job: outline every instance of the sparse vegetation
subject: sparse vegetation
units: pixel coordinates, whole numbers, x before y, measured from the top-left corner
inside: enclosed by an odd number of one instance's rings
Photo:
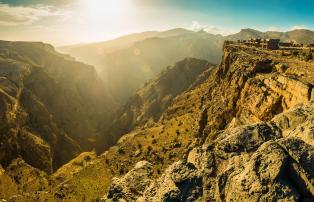
[[[0,188],[0,198],[7,198],[13,195],[20,197],[25,192],[25,196],[49,198],[67,201],[85,201],[100,200],[99,196],[104,196],[113,177],[124,175],[139,161],[143,160],[148,161],[153,165],[153,171],[150,177],[155,179],[164,173],[169,166],[186,156],[190,150],[195,149],[195,145],[200,146],[200,150],[206,149],[210,154],[204,153],[201,160],[208,155],[209,160],[201,163],[211,163],[210,167],[218,173],[228,165],[233,166],[234,161],[241,159],[241,166],[255,158],[263,157],[257,163],[263,162],[266,155],[257,155],[245,154],[247,149],[251,152],[265,144],[264,139],[258,140],[252,147],[251,142],[260,137],[257,133],[266,131],[272,139],[279,130],[272,133],[272,129],[257,128],[253,135],[240,141],[235,140],[234,146],[231,141],[242,131],[238,127],[242,121],[255,122],[260,119],[265,123],[284,110],[292,108],[301,100],[304,104],[309,101],[307,83],[313,82],[306,76],[312,73],[310,68],[303,68],[298,64],[306,64],[311,67],[311,63],[303,62],[313,60],[312,52],[298,52],[296,56],[305,61],[299,60],[291,56],[278,59],[279,51],[273,56],[264,55],[253,57],[251,52],[233,54],[222,66],[217,67],[216,71],[190,90],[190,86],[206,68],[201,66],[205,61],[194,59],[186,59],[166,70],[156,79],[147,82],[137,93],[115,119],[117,125],[112,126],[112,134],[120,134],[130,131],[121,138],[117,144],[98,156],[94,153],[83,153],[50,175],[40,172],[28,165],[20,164],[13,169],[9,168],[10,176],[0,168],[0,184],[4,184],[6,188]],[[5,110],[12,105],[11,100],[18,100],[22,103],[16,117],[20,118],[17,123],[18,127],[8,131],[11,145],[7,149],[5,155],[13,151],[22,151],[18,154],[24,157],[28,155],[30,150],[35,157],[35,161],[26,160],[37,166],[36,162],[53,162],[51,158],[44,159],[42,154],[64,156],[68,159],[80,153],[81,149],[91,150],[90,146],[99,143],[104,144],[92,135],[86,135],[87,139],[78,144],[69,131],[68,121],[73,116],[72,111],[78,116],[90,110],[96,112],[92,105],[82,111],[81,107],[85,102],[79,99],[80,82],[73,83],[75,90],[66,88],[73,97],[69,98],[67,94],[53,94],[61,100],[48,106],[53,96],[49,96],[48,101],[39,95],[52,87],[51,92],[61,90],[48,82],[56,78],[37,74],[40,69],[28,76],[25,85],[32,85],[36,78],[45,78],[40,86],[35,81],[33,86],[27,86],[24,97],[3,99],[9,105],[1,108]],[[287,74],[278,71],[263,73],[252,73],[252,69],[257,62],[264,61],[262,56],[268,57],[272,60],[281,59],[280,63],[287,64]],[[57,112],[65,116],[64,121],[55,121],[58,117],[50,113],[51,107],[64,102],[69,99],[74,106],[61,106],[65,111]],[[78,127],[76,132],[84,134],[98,128],[98,124],[88,120],[83,116],[82,120],[74,117],[76,123],[86,123],[90,128],[86,131]],[[6,88],[1,86],[9,82],[0,77],[0,96],[14,95],[15,84]],[[57,149],[51,148],[47,141],[62,132],[60,143],[66,142],[68,144],[56,144]],[[289,151],[276,152],[276,156],[283,154],[282,159],[291,159]],[[214,148],[223,136],[231,137],[227,143],[222,141],[219,148]],[[233,160],[212,168],[217,158],[220,162],[228,160],[231,155]],[[280,90],[287,78],[293,85]],[[275,93],[266,86],[274,84],[279,90]],[[191,175],[197,173],[198,166],[189,164],[193,171]],[[33,95],[27,95],[28,90],[37,87]],[[285,99],[285,105],[283,110],[282,99],[291,96],[291,100]],[[220,135],[227,129],[234,133]],[[282,167],[286,168],[290,161],[284,161]],[[260,165],[254,162],[253,166],[245,168],[254,168]],[[280,140],[274,138],[273,142],[280,141],[285,138],[280,136]],[[72,108],[67,118],[67,107]],[[260,170],[254,170],[254,176],[259,174]],[[270,167],[269,170],[276,170],[282,168]],[[276,177],[270,182],[279,183]],[[270,175],[264,175],[268,178],[262,183],[267,183]],[[250,140],[248,149],[246,146],[246,140]],[[274,60],[270,65],[280,64]],[[12,92],[1,93],[13,88]],[[293,191],[298,192],[300,188],[293,188]],[[295,145],[299,146],[305,138]],[[210,145],[198,145],[203,142]],[[285,188],[294,182],[288,182]],[[174,80],[180,85],[172,84]],[[294,91],[300,93],[295,97]],[[216,173],[209,176],[215,178]],[[28,174],[22,174],[27,169]],[[92,99],[92,103],[99,101]],[[15,125],[10,123],[6,127]],[[227,175],[229,171],[221,174]],[[93,98],[97,97],[92,92]],[[101,120],[98,116],[94,119]],[[195,139],[194,134],[200,139]],[[271,183],[268,188],[273,188]],[[28,182],[27,186],[22,182]],[[48,138],[43,141],[42,137]],[[233,60],[237,61],[235,66]],[[292,135],[296,132],[290,131]],[[296,165],[300,162],[294,161]]]
[[[180,133],[179,129],[176,129],[176,135],[180,135]]]
[[[123,148],[119,148],[118,151],[119,154],[125,154],[125,152]]]

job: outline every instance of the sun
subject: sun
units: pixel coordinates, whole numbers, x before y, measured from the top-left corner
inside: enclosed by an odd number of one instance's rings
[[[85,12],[85,15],[93,20],[117,20],[117,18],[124,18],[128,12],[130,12],[131,5],[130,0],[81,0],[82,4],[81,3],[82,10],[86,11]]]

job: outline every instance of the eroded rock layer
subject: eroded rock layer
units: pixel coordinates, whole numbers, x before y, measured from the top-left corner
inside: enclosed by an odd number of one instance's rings
[[[302,201],[310,201],[314,200],[313,186],[314,156],[313,133],[314,123],[314,107],[311,76],[314,72],[314,67],[313,63],[308,63],[306,74],[297,74],[304,68],[303,63],[291,58],[282,58],[279,53],[229,45],[224,47],[224,54],[222,63],[208,79],[196,89],[178,96],[173,103],[163,115],[163,123],[190,112],[195,114],[194,136],[196,141],[192,141],[179,160],[167,167],[157,177],[151,174],[158,164],[153,160],[141,161],[135,165],[148,165],[139,170],[134,168],[126,174],[113,180],[103,200],[150,201]],[[142,184],[140,192],[134,191],[133,187]],[[136,179],[140,174],[141,180]],[[192,96],[198,93],[199,96]]]
[[[114,104],[108,95],[102,82],[98,77],[93,67],[74,61],[71,57],[57,53],[51,45],[38,42],[12,42],[0,41],[0,162],[5,167],[9,166],[13,159],[20,157],[29,164],[48,173],[52,173],[56,169],[76,156],[84,150],[91,150],[98,129],[109,120],[114,108]]]
[[[221,64],[217,67],[206,71],[196,77],[194,82],[188,81],[191,85],[177,95],[158,115],[158,120],[146,122],[148,119],[140,119],[139,126],[127,134],[123,135],[115,145],[99,156],[92,153],[84,153],[59,169],[52,175],[48,176],[29,166],[24,161],[14,161],[7,168],[14,168],[12,172],[0,169],[0,181],[11,187],[10,192],[4,192],[1,197],[14,201],[90,201],[94,200],[115,201],[280,201],[313,201],[313,170],[314,149],[313,144],[314,112],[313,93],[314,63],[301,61],[292,56],[282,56],[280,52],[263,50],[233,45],[224,46],[224,53]],[[38,178],[31,190],[24,186],[24,179],[15,173],[30,172]],[[6,89],[5,100],[9,103],[14,101],[7,94],[17,94],[14,87]],[[140,106],[135,111],[139,114],[149,114],[145,107]],[[49,153],[47,146],[41,145],[40,149]],[[41,140],[32,139],[25,141],[30,143]],[[37,184],[42,184],[43,188],[38,190]],[[22,167],[18,170],[17,163]]]

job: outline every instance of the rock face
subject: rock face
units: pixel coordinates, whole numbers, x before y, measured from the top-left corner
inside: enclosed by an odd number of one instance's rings
[[[243,201],[271,201],[275,200],[294,201],[313,200],[313,179],[313,163],[314,157],[313,136],[314,102],[307,105],[301,105],[277,116],[269,122],[263,122],[256,124],[237,127],[220,132],[218,136],[209,136],[202,145],[195,147],[189,154],[187,159],[173,164],[157,179],[149,178],[149,175],[145,175],[148,183],[144,192],[142,186],[137,198],[131,200],[146,201],[232,201],[239,198]],[[131,183],[136,188],[138,181],[125,181],[115,178],[109,190],[108,198],[115,200],[115,195],[130,202],[126,195],[131,194],[137,190],[130,190],[122,196],[120,190],[115,187],[115,182],[119,180],[119,186],[123,187]],[[126,176],[131,178],[136,176],[132,169]],[[283,122],[294,123],[287,127]]]
[[[123,199],[127,201],[133,201],[137,198],[142,195],[145,189],[151,182],[150,176],[152,173],[152,166],[149,162],[145,161],[141,161],[136,164],[134,168],[121,178],[114,178],[112,179],[112,183],[107,197],[112,199],[115,200]]]
[[[162,32],[147,32],[128,35],[117,39],[99,43],[78,45],[60,48],[64,51],[76,57],[80,60],[98,67],[103,76],[108,83],[111,92],[118,101],[124,104],[136,91],[143,84],[149,79],[155,78],[163,69],[167,65],[172,64],[186,57],[192,57],[204,59],[216,64],[220,62],[221,56],[223,52],[221,50],[224,40],[242,40],[252,38],[277,38],[283,41],[294,41],[298,43],[307,44],[314,43],[314,32],[309,30],[297,30],[286,32],[262,32],[251,29],[243,29],[238,33],[227,36],[214,35],[204,31],[195,32],[183,29],[175,29]],[[117,58],[124,58],[118,61]]]
[[[173,100],[176,96],[193,87],[194,82],[198,79],[202,80],[201,75],[205,71],[210,71],[214,66],[206,61],[192,58],[187,58],[178,62],[173,66],[168,68],[159,75],[156,79],[146,83],[143,88],[137,91],[135,95],[131,97],[127,104],[117,112],[115,120],[106,132],[118,140],[122,135],[131,131],[136,127],[148,125],[153,122],[157,122],[164,111],[171,105]],[[102,144],[103,140],[99,140],[100,144]],[[108,137],[105,134],[103,137]],[[101,148],[102,145],[98,146]]]
[[[203,31],[195,32],[179,28],[162,32],[147,32],[129,35],[113,40],[107,42],[92,44],[88,44],[62,48],[66,52],[76,57],[80,60],[96,66],[106,82],[110,92],[118,103],[125,104],[128,100],[144,83],[150,79],[155,79],[164,69],[168,65],[173,64],[182,59],[188,57],[198,58],[210,61],[215,64],[219,63],[222,54],[221,49],[223,42],[221,35],[214,35]]]
[[[314,64],[308,64],[307,75],[298,75],[294,64],[302,67],[302,63],[288,58],[281,58],[276,52],[267,52],[230,45],[224,47],[224,54],[222,63],[208,79],[194,89],[178,96],[174,99],[173,103],[162,116],[159,124],[165,124],[169,121],[191,113],[190,117],[195,117],[194,134],[196,139],[181,156],[181,160],[176,161],[157,176],[145,176],[151,181],[141,193],[130,201],[274,201],[314,201],[313,161],[314,157],[313,137],[314,119],[314,103],[312,99],[312,83],[311,79],[314,72]],[[134,193],[133,189],[121,196],[119,190],[110,186],[109,191],[112,195],[106,195],[106,199],[116,201],[115,196],[120,196],[119,200],[129,200],[123,196]],[[152,160],[153,168],[159,165],[158,161]],[[120,183],[124,176],[114,179]],[[283,63],[286,68],[277,68]],[[133,175],[129,171],[126,175]]]
[[[14,42],[0,41],[0,149],[0,162],[6,168],[13,159],[20,156],[30,165],[50,173],[57,168],[77,155],[83,150],[92,149],[93,141],[100,124],[106,124],[115,107],[110,97],[106,94],[106,90],[102,82],[98,77],[93,67],[77,62],[68,56],[57,53],[51,45],[40,43]]]
[[[62,167],[50,177],[34,171],[33,174],[41,176],[41,181],[45,186],[45,179],[49,179],[48,187],[23,191],[24,177],[22,182],[16,183],[14,179],[15,174],[9,174],[7,170],[10,166],[3,166],[5,170],[0,177],[11,189],[0,196],[9,199],[15,192],[20,193],[16,201],[26,201],[32,199],[36,201],[54,200],[71,201],[91,201],[95,200],[116,201],[313,201],[313,144],[314,112],[313,93],[314,63],[300,61],[294,57],[282,56],[279,52],[262,50],[234,45],[225,45],[222,63],[217,67],[203,72],[184,90],[178,94],[159,116],[159,121],[139,126],[128,134],[123,135],[115,145],[99,156],[92,153],[84,153]],[[56,154],[49,142],[37,139],[28,127],[18,133],[26,146],[18,144],[19,151],[25,150],[32,144],[41,144],[34,153]],[[9,110],[14,101],[8,95],[18,94],[18,89],[5,80],[0,80],[6,85],[2,110]],[[50,110],[39,104],[21,108],[29,110],[26,114],[31,111],[50,114]],[[139,116],[146,105],[152,104],[148,98],[145,105],[131,105]],[[156,93],[151,99],[162,100],[166,93]],[[49,124],[53,116],[45,116],[39,120]],[[9,120],[13,113],[7,113],[2,120]],[[69,142],[74,139],[67,135]],[[41,158],[43,162],[50,158]],[[146,117],[151,117],[144,113]]]

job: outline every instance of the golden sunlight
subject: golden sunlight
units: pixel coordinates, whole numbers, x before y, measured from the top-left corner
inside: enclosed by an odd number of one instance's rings
[[[131,10],[131,1],[129,0],[81,0],[81,5],[80,3],[81,9],[79,10],[83,10],[86,16],[83,17],[87,17],[91,20],[101,21],[106,20],[104,21],[114,20],[114,21],[123,19],[128,15]]]

